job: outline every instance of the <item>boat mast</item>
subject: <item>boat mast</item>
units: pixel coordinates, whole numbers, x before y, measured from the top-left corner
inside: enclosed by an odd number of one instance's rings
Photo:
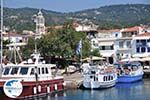
[[[1,58],[0,63],[1,63],[0,72],[1,73],[2,73],[3,66],[2,65],[3,52],[3,0],[1,0],[1,55],[0,60]],[[1,74],[0,74],[0,75],[1,75]]]
[[[35,36],[34,40],[35,38],[34,42],[35,40],[35,54],[37,54],[37,48],[36,37],[36,33]]]

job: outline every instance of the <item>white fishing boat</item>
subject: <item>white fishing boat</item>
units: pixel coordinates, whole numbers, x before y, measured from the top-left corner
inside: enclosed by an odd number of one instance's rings
[[[114,67],[110,65],[106,65],[92,64],[86,63],[88,64],[83,64],[83,86],[88,89],[95,89],[106,88],[110,87],[115,86],[117,78],[117,74],[115,69]]]

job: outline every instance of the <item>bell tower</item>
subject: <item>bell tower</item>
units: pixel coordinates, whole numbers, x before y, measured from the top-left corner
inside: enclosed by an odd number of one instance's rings
[[[36,24],[36,35],[42,36],[40,35],[45,34],[45,19],[42,12],[40,11],[42,10],[39,10],[38,14],[34,16],[35,18],[35,20],[34,20]]]

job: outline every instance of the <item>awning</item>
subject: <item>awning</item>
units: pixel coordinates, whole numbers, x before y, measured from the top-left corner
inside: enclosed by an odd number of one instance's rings
[[[149,36],[143,36],[139,37],[141,36],[137,37],[139,36],[132,38],[135,40],[140,40],[145,39],[143,40],[148,39],[149,39]]]
[[[138,58],[128,58],[120,60],[123,62],[132,61],[142,61],[142,59]]]
[[[102,46],[110,46],[114,44],[114,42],[99,42],[99,44],[97,45]]]
[[[142,61],[150,61],[150,57],[149,56],[147,57],[142,58]]]
[[[89,60],[104,60],[106,58],[95,56],[91,56],[93,57],[88,57],[84,59],[82,59],[82,61]]]
[[[103,56],[101,57],[112,57],[113,53],[114,52],[108,52],[106,53],[99,53]]]
[[[148,53],[143,53],[141,54],[133,54],[132,57],[145,57],[150,56],[150,54]]]

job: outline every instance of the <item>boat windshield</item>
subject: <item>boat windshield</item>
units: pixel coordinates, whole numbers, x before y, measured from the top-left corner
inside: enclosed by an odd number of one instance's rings
[[[4,69],[4,71],[3,75],[8,75],[10,70],[11,69],[7,67],[7,68]]]
[[[13,69],[12,67],[11,74],[12,75],[19,73],[18,72],[19,67],[18,69],[18,67],[14,67]]]
[[[20,67],[22,68],[16,67],[5,67],[3,73],[3,75],[17,75],[15,74],[23,75],[27,75],[28,73],[29,68],[27,67]]]
[[[30,68],[26,67],[23,67],[20,69],[20,73],[18,74],[25,75],[28,73],[28,69]]]

